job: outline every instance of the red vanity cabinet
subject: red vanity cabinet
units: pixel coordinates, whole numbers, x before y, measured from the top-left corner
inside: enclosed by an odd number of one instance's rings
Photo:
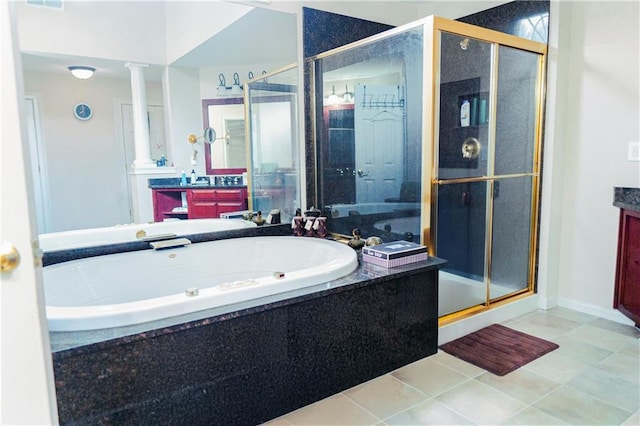
[[[167,218],[195,219],[198,218],[219,218],[221,213],[244,210],[247,208],[247,191],[246,187],[234,188],[200,188],[196,189],[178,188],[171,188],[153,189],[154,221],[159,222]],[[186,197],[187,208],[186,211],[180,208],[183,204],[183,196]]]
[[[217,213],[216,217],[219,217],[223,213],[245,210],[247,209],[247,192],[246,188],[234,188],[232,189],[216,189],[216,195]]]
[[[218,218],[217,210],[216,189],[196,189],[198,190],[189,189],[187,192],[188,216],[189,219],[200,218]]]
[[[615,286],[614,299],[614,307],[635,322],[636,326],[640,326],[640,212],[626,209],[620,209],[620,218]]]

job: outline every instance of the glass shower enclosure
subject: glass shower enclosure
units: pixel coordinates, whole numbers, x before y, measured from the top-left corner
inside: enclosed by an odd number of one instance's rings
[[[298,130],[298,69],[296,65],[292,65],[259,77],[246,83],[245,94],[246,139],[248,143],[248,169],[249,209],[256,213],[260,212],[267,223],[290,223],[301,200],[300,165],[300,156]],[[271,217],[278,222],[270,222]]]
[[[314,140],[317,177],[315,184],[317,204],[330,219],[329,230],[347,236],[357,227],[364,237],[376,235],[385,241],[410,240],[429,246],[429,253],[449,261],[439,276],[440,316],[450,318],[473,311],[487,309],[501,300],[534,292],[540,173],[541,132],[546,45],[483,28],[432,16],[307,59],[305,72],[311,76],[312,113],[315,118],[310,136]]]

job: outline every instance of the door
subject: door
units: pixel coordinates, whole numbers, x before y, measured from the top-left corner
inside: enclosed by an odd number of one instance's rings
[[[37,96],[25,96],[25,108],[24,110],[27,134],[29,142],[30,162],[30,167],[32,174],[31,182],[34,193],[34,211],[37,222],[37,231],[39,235],[50,231],[51,226],[50,221],[51,214],[49,197],[48,192],[45,149],[43,144],[39,121],[39,106]]]
[[[44,309],[41,267],[35,265],[30,242],[36,237],[34,212],[31,207],[32,188],[26,175],[27,139],[20,113],[24,108],[24,94],[22,90],[22,72],[15,40],[13,2],[2,2],[0,6],[0,44],[4,59],[0,62],[2,102],[2,129],[0,163],[1,192],[0,241],[3,248],[14,246],[21,256],[21,261],[13,271],[0,272],[0,303],[1,372],[0,376],[2,399],[0,409],[0,424],[57,424],[57,412],[50,347]]]
[[[405,142],[404,137],[404,103],[398,102],[401,98],[399,86],[372,86],[358,85],[355,89],[355,115],[356,203],[363,203],[379,202],[385,199],[399,196],[403,178]]]
[[[439,289],[441,300],[439,312],[440,316],[489,306],[508,297],[533,291],[535,255],[539,166],[538,155],[540,143],[541,109],[542,53],[443,31],[440,37],[440,72],[438,122],[438,138],[434,150],[437,160],[437,177],[434,181],[437,202],[435,236],[436,256],[447,259],[448,263],[440,274]]]

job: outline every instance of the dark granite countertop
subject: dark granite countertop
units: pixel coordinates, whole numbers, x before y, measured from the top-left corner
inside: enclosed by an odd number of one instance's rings
[[[222,321],[313,299],[335,293],[378,284],[389,280],[440,269],[447,261],[432,256],[428,260],[393,268],[385,268],[362,261],[362,255],[358,254],[359,265],[355,271],[338,279],[304,288],[221,307],[129,326],[98,330],[69,332],[52,332],[50,336],[52,351],[71,356],[86,351],[91,351],[187,329]]]
[[[151,189],[212,189],[210,188],[219,189],[233,189],[246,188],[246,185],[235,183],[220,184],[219,177],[214,177],[212,184],[212,178],[208,176],[198,176],[195,184],[191,184],[191,178],[187,176],[187,185],[182,187],[180,178],[159,178],[149,179],[148,186]]]
[[[622,187],[614,187],[614,198],[613,205],[622,209],[630,210],[640,212],[640,188]]]

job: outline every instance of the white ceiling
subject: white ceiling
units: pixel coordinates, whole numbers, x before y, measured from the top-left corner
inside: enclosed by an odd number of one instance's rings
[[[255,8],[229,26],[173,63],[172,65],[199,68],[203,67],[249,65],[264,63],[280,63],[289,64],[295,62],[297,45],[296,19],[295,15],[262,8]]]
[[[254,8],[235,22],[171,64],[175,66],[200,68],[207,67],[222,67],[237,66],[242,69],[246,65],[279,63],[285,65],[296,61],[297,38],[296,29],[296,15],[288,13],[278,12],[262,8]],[[123,61],[91,57],[30,52],[22,52],[22,63],[24,71],[51,73],[68,73],[67,67],[71,65],[84,65],[96,68],[96,75],[126,79],[130,78],[130,74]],[[161,81],[164,66],[151,64],[145,71],[145,79],[149,81]]]
[[[238,67],[238,69],[254,68],[257,64],[290,64],[297,61],[297,26],[296,15],[290,9],[286,12],[262,7],[254,7],[253,9],[194,49],[169,65],[200,68],[217,67],[221,68]],[[484,0],[451,2],[447,1],[399,1],[395,2],[349,1],[333,2],[325,0],[321,2],[304,2],[310,6],[325,6],[334,3],[338,13],[342,12],[341,8],[358,6],[360,13],[376,11],[385,15],[389,20],[392,15],[406,9],[405,15],[424,16],[431,13],[460,16],[505,2],[505,0]],[[66,73],[68,65],[85,65],[95,67],[97,75],[118,78],[128,79],[130,75],[123,61],[67,55],[22,52],[23,68],[27,71],[53,73]],[[145,72],[145,78],[150,81],[161,81],[163,71],[165,64],[150,65]],[[393,4],[393,9],[389,10],[381,5]],[[401,23],[402,19],[397,19],[392,25]],[[286,4],[275,2],[273,6]],[[144,7],[144,2],[140,2],[140,7]],[[373,16],[369,18],[381,18],[381,16]],[[356,68],[351,72],[359,72]]]

